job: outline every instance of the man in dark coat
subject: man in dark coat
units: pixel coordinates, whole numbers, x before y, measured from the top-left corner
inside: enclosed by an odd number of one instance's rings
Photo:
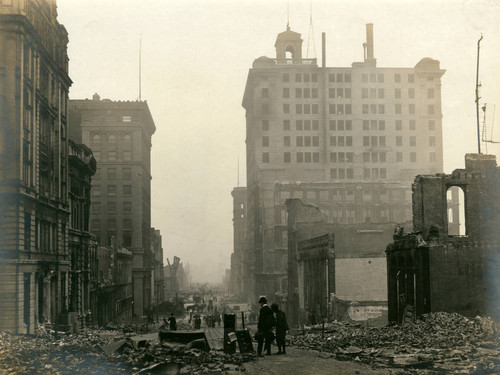
[[[285,341],[286,331],[290,329],[287,323],[286,316],[284,312],[280,310],[277,304],[272,304],[271,309],[275,313],[276,317],[276,340],[278,348],[278,354],[286,354]]]
[[[177,330],[176,318],[175,317],[173,313],[171,313],[170,318],[169,316],[168,321],[170,326],[170,330]]]
[[[265,340],[265,349],[267,355],[271,355],[271,343],[274,339],[272,330],[275,325],[275,320],[273,312],[267,304],[267,300],[265,296],[261,296],[258,302],[261,306],[259,314],[257,329],[258,329],[257,336],[258,345],[257,348],[257,352],[258,356],[262,356],[262,348]]]

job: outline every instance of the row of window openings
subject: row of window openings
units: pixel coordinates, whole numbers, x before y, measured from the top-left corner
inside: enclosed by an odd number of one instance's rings
[[[417,162],[417,153],[415,152],[410,152],[409,155],[409,161],[412,162]],[[403,162],[404,160],[404,156],[403,152],[397,152],[396,155],[396,161],[399,162]],[[430,152],[429,155],[429,162],[436,162],[436,152]]]
[[[352,114],[352,104],[328,104],[328,110],[329,114],[336,114],[340,115],[345,114]],[[319,114],[319,104],[295,104],[295,114]],[[362,114],[386,114],[386,108],[385,104],[362,104]],[[402,104],[394,104],[394,114],[403,114],[403,109]],[[283,113],[287,114],[291,113],[291,107],[289,103],[283,103]],[[427,114],[435,114],[436,110],[434,103],[427,106]],[[408,104],[408,114],[416,114],[416,108],[415,104]],[[268,103],[264,103],[262,106],[262,113],[270,113],[270,108]]]
[[[380,130],[382,131],[386,129],[386,124],[385,120],[363,120],[363,131],[373,131]],[[403,127],[403,120],[395,120],[395,130],[401,131]],[[413,120],[409,120],[409,130],[416,130],[416,120],[412,119]],[[435,130],[435,123],[432,119],[429,123],[429,130]]]
[[[385,98],[385,88],[362,88],[362,99],[376,99],[376,98],[380,99]],[[394,95],[395,99],[402,99],[402,88],[395,88]],[[435,95],[434,88],[427,88],[427,99],[434,99]],[[415,88],[408,88],[408,99],[415,99]],[[332,98],[331,94],[329,98]]]
[[[318,82],[318,73],[295,73],[295,82]],[[328,82],[351,82],[351,73],[329,73],[328,78]],[[284,73],[282,77],[284,82],[290,82],[290,73]]]
[[[117,139],[117,136],[113,134],[111,134],[107,136],[107,142],[110,143],[116,143]],[[92,137],[92,143],[100,143],[101,141],[101,135],[99,134],[94,134]],[[121,137],[121,141],[126,142],[131,142],[132,139],[130,134],[125,134]]]
[[[296,152],[296,163],[319,163],[320,161],[319,152]],[[354,160],[354,154],[351,152],[342,153],[344,152],[330,152],[330,162],[335,163],[352,163]],[[386,157],[386,153],[382,152],[379,153],[375,152],[370,153],[363,153],[363,162],[381,163],[385,163],[387,159]],[[270,163],[270,155],[267,151],[262,154],[262,163]],[[417,152],[409,152],[409,162],[417,162]],[[284,163],[291,163],[291,152],[284,152]],[[396,152],[396,162],[404,162],[403,152]],[[429,162],[436,162],[436,152],[429,152]]]
[[[296,152],[296,163],[319,163],[320,159],[319,152]],[[354,153],[346,153],[340,152],[338,153],[330,153],[330,161],[334,162],[347,163],[352,163],[354,158]],[[291,163],[291,152],[284,152],[284,163]],[[263,163],[269,163],[269,153],[263,153]]]
[[[364,83],[368,82],[375,83],[382,83],[386,80],[384,74],[380,73],[376,74],[377,73],[362,73],[361,77],[361,81]],[[400,73],[395,73],[394,76],[394,83],[401,83],[402,81],[402,77]],[[408,84],[409,83],[414,83],[415,81],[415,75],[411,73],[406,76]]]
[[[105,232],[106,236],[103,240],[101,233],[101,231],[93,230],[93,232],[96,237],[97,241],[100,245],[109,246],[112,244],[112,237],[114,237],[116,242],[117,240],[117,234],[116,230],[109,230]],[[131,246],[132,244],[132,230],[123,230],[122,233],[122,244],[118,243],[119,245],[126,246]]]
[[[107,168],[107,179],[116,179],[117,175],[117,169],[115,168]],[[131,168],[122,168],[122,173],[123,179],[131,179]],[[101,172],[100,168],[98,168],[93,178],[97,180],[101,178]]]
[[[348,131],[352,130],[352,120],[329,120],[329,129],[332,131]],[[363,120],[363,131],[372,130],[386,130],[386,120]],[[319,130],[319,120],[296,120],[296,130],[302,131],[303,130]],[[395,130],[400,131],[403,129],[403,120],[395,120]],[[289,132],[291,128],[290,124],[291,124],[290,120],[283,120],[283,129]],[[262,129],[267,132],[270,128],[269,120],[262,120]],[[428,128],[431,132],[435,130],[435,120],[429,120],[428,124]],[[416,130],[416,120],[409,120],[409,130]]]
[[[353,168],[331,168],[330,171],[330,179],[353,179]],[[387,178],[387,172],[386,168],[365,168],[363,174],[364,172],[364,179],[383,179]]]
[[[295,114],[319,114],[319,104],[295,104]],[[352,114],[352,104],[329,104],[329,114]],[[283,106],[283,113],[288,114],[290,113],[291,108],[290,104],[286,103]],[[263,105],[263,113],[269,113],[269,107],[267,103]]]
[[[365,83],[367,82],[376,83],[385,83],[385,75],[382,73],[362,73],[361,77],[361,81]],[[295,73],[295,82],[318,82],[318,77],[317,73]],[[328,82],[351,82],[351,73],[329,73],[328,78]],[[402,75],[399,73],[394,73],[394,83],[402,83]],[[415,75],[411,73],[405,76],[408,83],[415,83]],[[283,73],[283,82],[290,82],[290,77],[289,73]]]
[[[354,202],[354,190],[332,189],[333,190],[310,191],[293,191],[293,198],[305,198],[309,200],[322,200],[341,201],[345,199],[347,201]],[[404,201],[406,194],[404,190],[375,190],[363,189],[363,200],[369,200],[385,202]],[[289,191],[282,191],[280,197],[284,202],[292,196]]]
[[[107,161],[115,161],[119,160],[118,157],[118,153],[115,151],[111,151],[107,152]],[[130,151],[123,151],[122,154],[122,159],[120,160],[127,161],[131,161],[132,159],[132,152]],[[96,161],[100,161],[101,159],[101,152],[99,151],[95,151],[94,150],[93,155]]]
[[[386,147],[386,136],[363,136],[363,146],[368,147]],[[407,139],[409,139],[408,145],[412,147],[417,147],[417,136],[411,136]],[[429,136],[429,147],[436,147],[436,136]],[[403,147],[403,136],[396,136],[396,146]]]
[[[385,99],[385,88],[371,88],[363,87],[361,90],[361,99]],[[338,87],[338,88],[332,87],[328,89],[328,96],[331,100],[335,98],[340,99],[344,98],[351,99],[351,89],[349,88]],[[295,88],[295,98],[299,99],[304,98],[311,98],[315,99],[318,98],[318,88]],[[290,88],[284,86],[283,91],[283,98],[287,99],[290,98]],[[408,99],[415,99],[415,88],[408,88]],[[434,88],[427,88],[427,99],[434,99]],[[397,87],[394,91],[394,98],[401,99],[401,89]],[[262,98],[269,98],[269,88],[262,88]]]
[[[107,202],[107,208],[106,212],[110,212],[114,213],[117,212],[117,203],[115,202]],[[123,202],[122,206],[123,210],[123,212],[128,213],[132,212],[132,203],[130,202]],[[101,202],[93,202],[92,205],[92,213],[100,213],[101,211]]]
[[[312,99],[318,98],[319,94],[318,88],[295,88],[295,98],[314,98]],[[351,99],[351,88],[329,88],[329,98],[344,98]],[[282,96],[286,99],[290,98],[290,88],[283,88]],[[262,98],[268,98],[269,93],[267,88],[262,88]]]
[[[34,240],[35,250],[48,253],[53,252],[58,252],[59,239],[58,224],[42,220],[35,219],[35,226],[34,231],[35,236]],[[26,212],[24,220],[24,250],[29,251],[31,250],[31,242],[32,238],[31,225],[31,214]],[[65,247],[66,229],[65,224],[61,224],[61,228],[63,252],[67,249]]]
[[[91,223],[91,227],[93,230],[101,228],[101,220],[99,219],[93,219]],[[107,229],[116,229],[116,219],[112,218],[108,219],[107,220]],[[123,229],[132,229],[132,219],[123,219]]]
[[[319,136],[296,136],[296,147],[319,147]],[[330,146],[345,147],[352,147],[353,143],[353,136],[330,136]],[[270,142],[268,136],[262,136],[262,147],[269,147]],[[291,147],[291,136],[284,136],[284,147]],[[385,146],[385,138],[386,137],[382,136],[383,140],[379,141],[381,146]]]
[[[296,147],[319,147],[319,136],[296,136]],[[363,136],[363,147],[386,147],[386,136]],[[353,147],[353,136],[329,136],[330,146],[341,147]],[[417,141],[416,136],[410,136],[408,145],[412,147],[417,147]],[[270,144],[268,136],[262,136],[262,147],[269,147]],[[291,147],[291,136],[284,136],[284,147]],[[435,136],[429,136],[429,147],[436,147],[436,140]],[[403,136],[396,136],[396,146],[403,147]]]
[[[116,185],[107,185],[107,195],[116,195],[117,191],[117,189]],[[92,195],[96,196],[100,196],[101,194],[101,190],[99,185],[94,185],[96,186],[92,186]],[[131,195],[131,185],[123,185],[122,189],[123,195]]]
[[[362,114],[385,114],[385,104],[362,104]],[[403,114],[403,109],[402,104],[394,104],[394,114]],[[435,114],[436,110],[434,103],[427,106],[427,114]],[[415,104],[408,104],[408,114],[416,114],[416,108]],[[329,113],[335,113],[331,109]]]

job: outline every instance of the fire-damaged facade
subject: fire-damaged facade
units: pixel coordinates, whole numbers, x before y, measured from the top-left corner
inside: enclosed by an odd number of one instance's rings
[[[86,146],[69,140],[69,180],[70,184],[69,197],[71,212],[68,230],[68,244],[70,267],[68,284],[68,314],[61,314],[58,322],[60,327],[76,331],[80,327],[88,326],[92,321],[90,305],[91,271],[91,257],[97,246],[94,236],[89,231],[91,196],[91,180],[96,171],[96,161],[90,149]]]
[[[499,226],[500,222],[500,169],[497,165],[495,155],[467,154],[465,158],[465,169],[457,169],[451,174],[439,174],[431,176],[417,176],[413,185],[413,233],[405,234],[401,228],[394,235],[394,242],[387,247],[389,321],[400,322],[410,315],[417,316],[425,313],[438,311],[455,312],[468,316],[489,315],[499,319],[500,309],[498,305],[500,278]],[[463,191],[464,203],[465,234],[461,236],[450,234],[450,210],[447,204],[447,195],[449,188],[458,187]],[[408,310],[415,312],[408,315]]]
[[[348,321],[367,321],[375,319],[385,321],[387,309],[387,297],[386,262],[383,254],[387,243],[392,237],[395,223],[375,223],[371,222],[347,224],[329,223],[327,215],[317,206],[304,203],[298,198],[286,200],[287,214],[288,261],[287,293],[281,298],[277,293],[274,298],[287,312],[289,323],[295,325],[311,323],[311,318],[314,314],[317,321],[324,318]]]
[[[298,244],[297,253],[297,273],[299,284],[299,289],[303,292],[299,294],[299,309],[311,311],[311,314],[319,314],[319,316],[329,316],[330,309],[331,295],[335,290],[335,267],[334,234],[330,233],[321,236],[302,241]]]

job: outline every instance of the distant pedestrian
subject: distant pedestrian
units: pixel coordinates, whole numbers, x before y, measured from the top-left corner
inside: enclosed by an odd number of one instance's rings
[[[201,329],[201,317],[198,315],[197,314],[194,318],[194,328],[198,330]]]
[[[170,317],[168,319],[169,324],[170,328],[170,330],[177,330],[176,318],[175,317],[173,313],[171,313]]]
[[[267,300],[265,296],[261,296],[258,302],[261,306],[259,314],[256,338],[258,342],[257,351],[258,356],[262,356],[262,352],[264,341],[265,343],[265,349],[267,355],[271,355],[271,342],[273,341],[274,337],[272,330],[275,325],[275,319],[272,311],[267,304]]]
[[[279,306],[276,304],[272,304],[271,309],[275,313],[276,323],[276,341],[278,348],[278,354],[286,354],[286,332],[290,329],[287,322],[285,313],[283,311],[279,310]]]

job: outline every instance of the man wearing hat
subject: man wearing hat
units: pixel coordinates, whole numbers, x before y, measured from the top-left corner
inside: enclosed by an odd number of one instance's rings
[[[275,325],[275,320],[272,309],[267,305],[267,299],[265,296],[261,296],[258,302],[261,306],[258,321],[256,338],[258,342],[257,351],[258,356],[262,356],[262,351],[264,340],[265,342],[265,349],[267,355],[271,355],[271,342],[273,341],[274,337],[272,330]]]

